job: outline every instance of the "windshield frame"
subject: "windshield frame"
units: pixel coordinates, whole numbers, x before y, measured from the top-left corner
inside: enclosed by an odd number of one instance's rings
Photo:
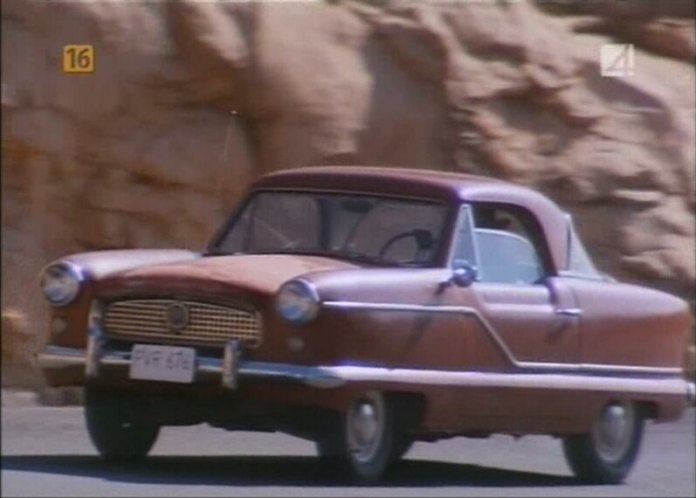
[[[203,256],[231,256],[235,254],[219,251],[219,247],[233,227],[240,219],[257,194],[264,193],[287,193],[325,195],[339,195],[391,199],[391,200],[421,202],[442,206],[444,211],[441,235],[437,240],[432,259],[429,264],[413,265],[394,263],[385,260],[383,264],[371,263],[378,266],[405,268],[446,268],[447,259],[452,241],[452,228],[457,218],[457,210],[449,203],[437,198],[402,195],[337,189],[326,189],[270,188],[252,189],[248,193],[216,231],[207,244]],[[255,252],[247,254],[304,254],[298,251]],[[333,256],[328,253],[322,257],[334,257],[338,259],[346,259],[350,261],[357,261],[349,258],[342,257],[339,251]],[[319,255],[318,252],[306,251],[307,255]],[[371,264],[365,259],[356,262],[366,264]]]

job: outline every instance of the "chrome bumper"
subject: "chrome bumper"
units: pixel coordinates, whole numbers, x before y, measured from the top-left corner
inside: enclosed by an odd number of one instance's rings
[[[299,383],[318,388],[331,388],[343,385],[345,381],[324,368],[288,364],[240,360],[236,341],[230,341],[225,347],[222,359],[197,355],[194,379],[213,376],[225,389],[235,390],[239,378],[263,379]],[[48,345],[38,356],[39,367],[45,371],[58,370],[77,367],[83,370],[86,379],[99,379],[103,367],[122,369],[124,378],[128,378],[128,372],[131,362],[131,352],[105,349],[103,339],[95,335],[90,335],[86,349],[72,348]]]

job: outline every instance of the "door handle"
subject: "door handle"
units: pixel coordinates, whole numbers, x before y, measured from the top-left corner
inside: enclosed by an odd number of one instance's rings
[[[559,315],[571,317],[580,317],[582,314],[582,310],[578,308],[560,308],[555,311],[556,314]]]

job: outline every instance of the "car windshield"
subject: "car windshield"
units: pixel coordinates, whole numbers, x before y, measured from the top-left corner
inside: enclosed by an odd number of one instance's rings
[[[211,254],[305,254],[326,256],[385,266],[432,266],[443,232],[446,210],[442,203],[384,197],[328,193],[263,191],[255,194],[248,200],[226,228],[211,245]]]

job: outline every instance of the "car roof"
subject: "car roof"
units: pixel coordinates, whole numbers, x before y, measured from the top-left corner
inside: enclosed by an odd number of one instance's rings
[[[389,193],[407,196],[450,199],[454,196],[461,198],[468,191],[484,185],[496,184],[502,187],[511,183],[488,177],[445,171],[395,167],[373,166],[314,166],[284,170],[268,174],[262,178],[261,187],[290,187],[294,185],[312,188],[329,188],[341,186],[341,190],[353,189],[378,193]]]
[[[252,185],[252,190],[276,189],[333,191],[417,198],[451,203],[468,202],[491,202],[518,205],[532,212],[542,225],[556,269],[565,269],[567,262],[567,222],[564,212],[548,197],[528,187],[494,178],[455,172],[410,168],[360,165],[362,166],[314,166],[282,170],[264,175]]]

